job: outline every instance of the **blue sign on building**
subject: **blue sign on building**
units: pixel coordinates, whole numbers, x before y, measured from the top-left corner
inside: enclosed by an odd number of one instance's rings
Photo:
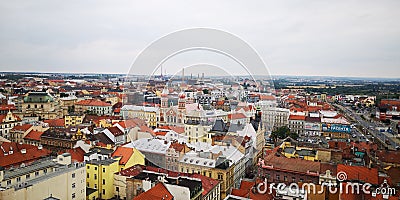
[[[347,133],[351,133],[351,129],[350,125],[334,124],[322,124],[322,131],[327,132],[338,132]]]

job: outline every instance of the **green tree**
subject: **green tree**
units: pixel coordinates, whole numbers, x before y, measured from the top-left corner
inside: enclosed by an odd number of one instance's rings
[[[290,137],[294,139],[296,139],[298,138],[298,134],[291,132],[289,128],[287,126],[284,126],[280,127],[276,130],[271,133],[271,137],[274,141],[274,143],[275,145],[278,139],[283,139],[289,136]]]

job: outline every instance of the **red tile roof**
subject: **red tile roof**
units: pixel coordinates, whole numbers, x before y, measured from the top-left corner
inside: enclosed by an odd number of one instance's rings
[[[255,181],[257,182],[252,182],[244,181],[242,180],[240,187],[240,189],[232,189],[231,194],[235,196],[243,197],[244,198],[248,198],[254,200],[270,200],[274,199],[273,194],[271,194],[268,192],[267,192],[264,194],[255,193],[252,187],[257,184],[255,183],[260,183],[260,180]],[[265,186],[268,187],[270,186]]]
[[[75,105],[90,106],[100,106],[104,107],[108,106],[112,106],[111,104],[98,100],[94,99],[91,99],[87,100],[82,100],[75,103]]]
[[[300,115],[290,115],[289,118],[289,120],[305,120],[306,118],[306,116]]]
[[[164,136],[168,133],[164,131],[159,131],[154,133],[158,136]]]
[[[347,177],[346,181],[347,180],[351,181],[354,180],[361,180],[365,182],[373,184],[377,184],[379,183],[378,178],[378,170],[375,168],[369,168],[361,166],[352,166],[340,164],[338,164],[337,169],[337,173],[343,172],[346,173]]]
[[[18,125],[13,127],[12,131],[21,131],[25,132],[26,131],[33,126],[30,124],[24,124],[22,125]]]
[[[49,125],[49,127],[63,127],[65,126],[65,122],[64,119],[60,118],[62,119],[54,119],[44,120],[44,123],[48,123]]]
[[[158,128],[162,129],[166,129],[171,130],[175,132],[180,134],[183,133],[184,133],[185,129],[184,131],[184,127],[180,126],[161,126]]]
[[[274,96],[270,95],[260,95],[260,100],[270,100],[271,101],[276,100]]]
[[[124,134],[118,127],[109,127],[108,130],[115,136],[120,136]]]
[[[84,156],[85,152],[82,148],[78,147],[77,148],[69,149],[68,149],[64,151],[58,152],[59,155],[63,153],[67,153],[66,152],[71,154],[71,158],[73,161],[82,162],[84,161]]]
[[[202,195],[205,195],[209,193],[215,186],[219,184],[219,181],[214,179],[210,178],[209,177],[198,174],[194,173],[196,174],[192,174],[191,177],[200,179],[201,181],[203,190]]]
[[[23,163],[27,164],[28,163],[32,162],[39,159],[50,155],[51,151],[48,150],[44,148],[42,149],[38,149],[38,147],[33,145],[24,144],[20,144],[12,142],[11,143],[5,142],[4,142],[0,145],[5,152],[9,153],[12,148],[13,153],[12,154],[4,155],[4,151],[0,150],[0,166],[7,168],[13,166],[17,166]],[[22,148],[26,150],[26,153],[21,153]]]
[[[185,144],[181,144],[177,142],[173,142],[172,144],[171,142],[170,148],[174,148],[176,150],[174,151],[180,152],[185,149],[186,145]]]
[[[376,158],[377,156],[379,160],[386,163],[393,163],[400,164],[400,151],[394,151],[378,150],[380,151],[376,151]]]
[[[318,173],[320,173],[320,169],[321,163],[319,162],[310,161],[296,158],[288,158],[281,156],[275,156],[275,154],[270,154],[265,157],[263,168],[267,168],[272,170],[283,171],[288,171],[303,174],[307,174],[313,176],[318,176]]]
[[[140,126],[140,131],[143,132],[147,132],[154,136],[156,135],[154,131],[152,131],[154,130],[150,128],[145,125],[141,125],[143,126]]]
[[[233,114],[228,114],[228,118],[232,120],[238,119],[242,119],[247,117],[242,113],[235,113]]]
[[[209,193],[215,186],[219,184],[219,181],[197,173],[191,174],[187,173],[170,171],[165,169],[149,166],[136,165],[129,168],[123,170],[118,173],[123,176],[128,176],[130,177],[135,176],[139,174],[144,170],[156,172],[161,173],[168,174],[169,177],[178,177],[183,176],[195,178],[200,179],[202,183],[202,186],[203,190],[202,195],[205,195]]]
[[[11,104],[7,105],[0,105],[0,110],[5,111],[10,110],[11,111],[16,110],[16,109],[15,105]]]
[[[37,141],[41,141],[40,140],[41,135],[45,132],[31,130],[24,138],[25,139],[33,140]]]
[[[119,164],[124,165],[126,164],[133,154],[134,152],[132,148],[130,148],[119,146],[112,154],[111,156],[114,157],[121,157],[120,161],[119,159]]]
[[[159,199],[168,200],[172,200],[174,199],[172,195],[168,190],[163,183],[160,182],[153,187],[147,191],[135,197],[134,196],[134,200],[154,200]]]

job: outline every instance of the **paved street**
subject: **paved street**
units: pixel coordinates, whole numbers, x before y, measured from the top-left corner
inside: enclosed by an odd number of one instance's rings
[[[358,124],[362,127],[362,132],[366,137],[370,137],[369,141],[374,141],[377,139],[386,147],[390,149],[395,149],[400,143],[400,141],[396,138],[390,133],[386,132],[382,132],[376,128],[379,127],[383,127],[385,126],[381,123],[373,120],[369,121],[365,120],[358,114],[351,109],[345,106],[343,106],[339,104],[332,104],[335,106],[343,112],[348,118],[352,119]],[[372,136],[367,136],[370,135]]]

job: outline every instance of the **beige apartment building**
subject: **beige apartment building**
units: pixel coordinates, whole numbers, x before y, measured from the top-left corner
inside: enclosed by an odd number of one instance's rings
[[[51,197],[66,200],[86,200],[86,169],[84,164],[78,163],[71,163],[71,156],[68,152],[58,156],[56,160],[47,159],[38,161],[27,166],[22,166],[16,169],[0,169],[0,199],[13,200],[42,200]]]

